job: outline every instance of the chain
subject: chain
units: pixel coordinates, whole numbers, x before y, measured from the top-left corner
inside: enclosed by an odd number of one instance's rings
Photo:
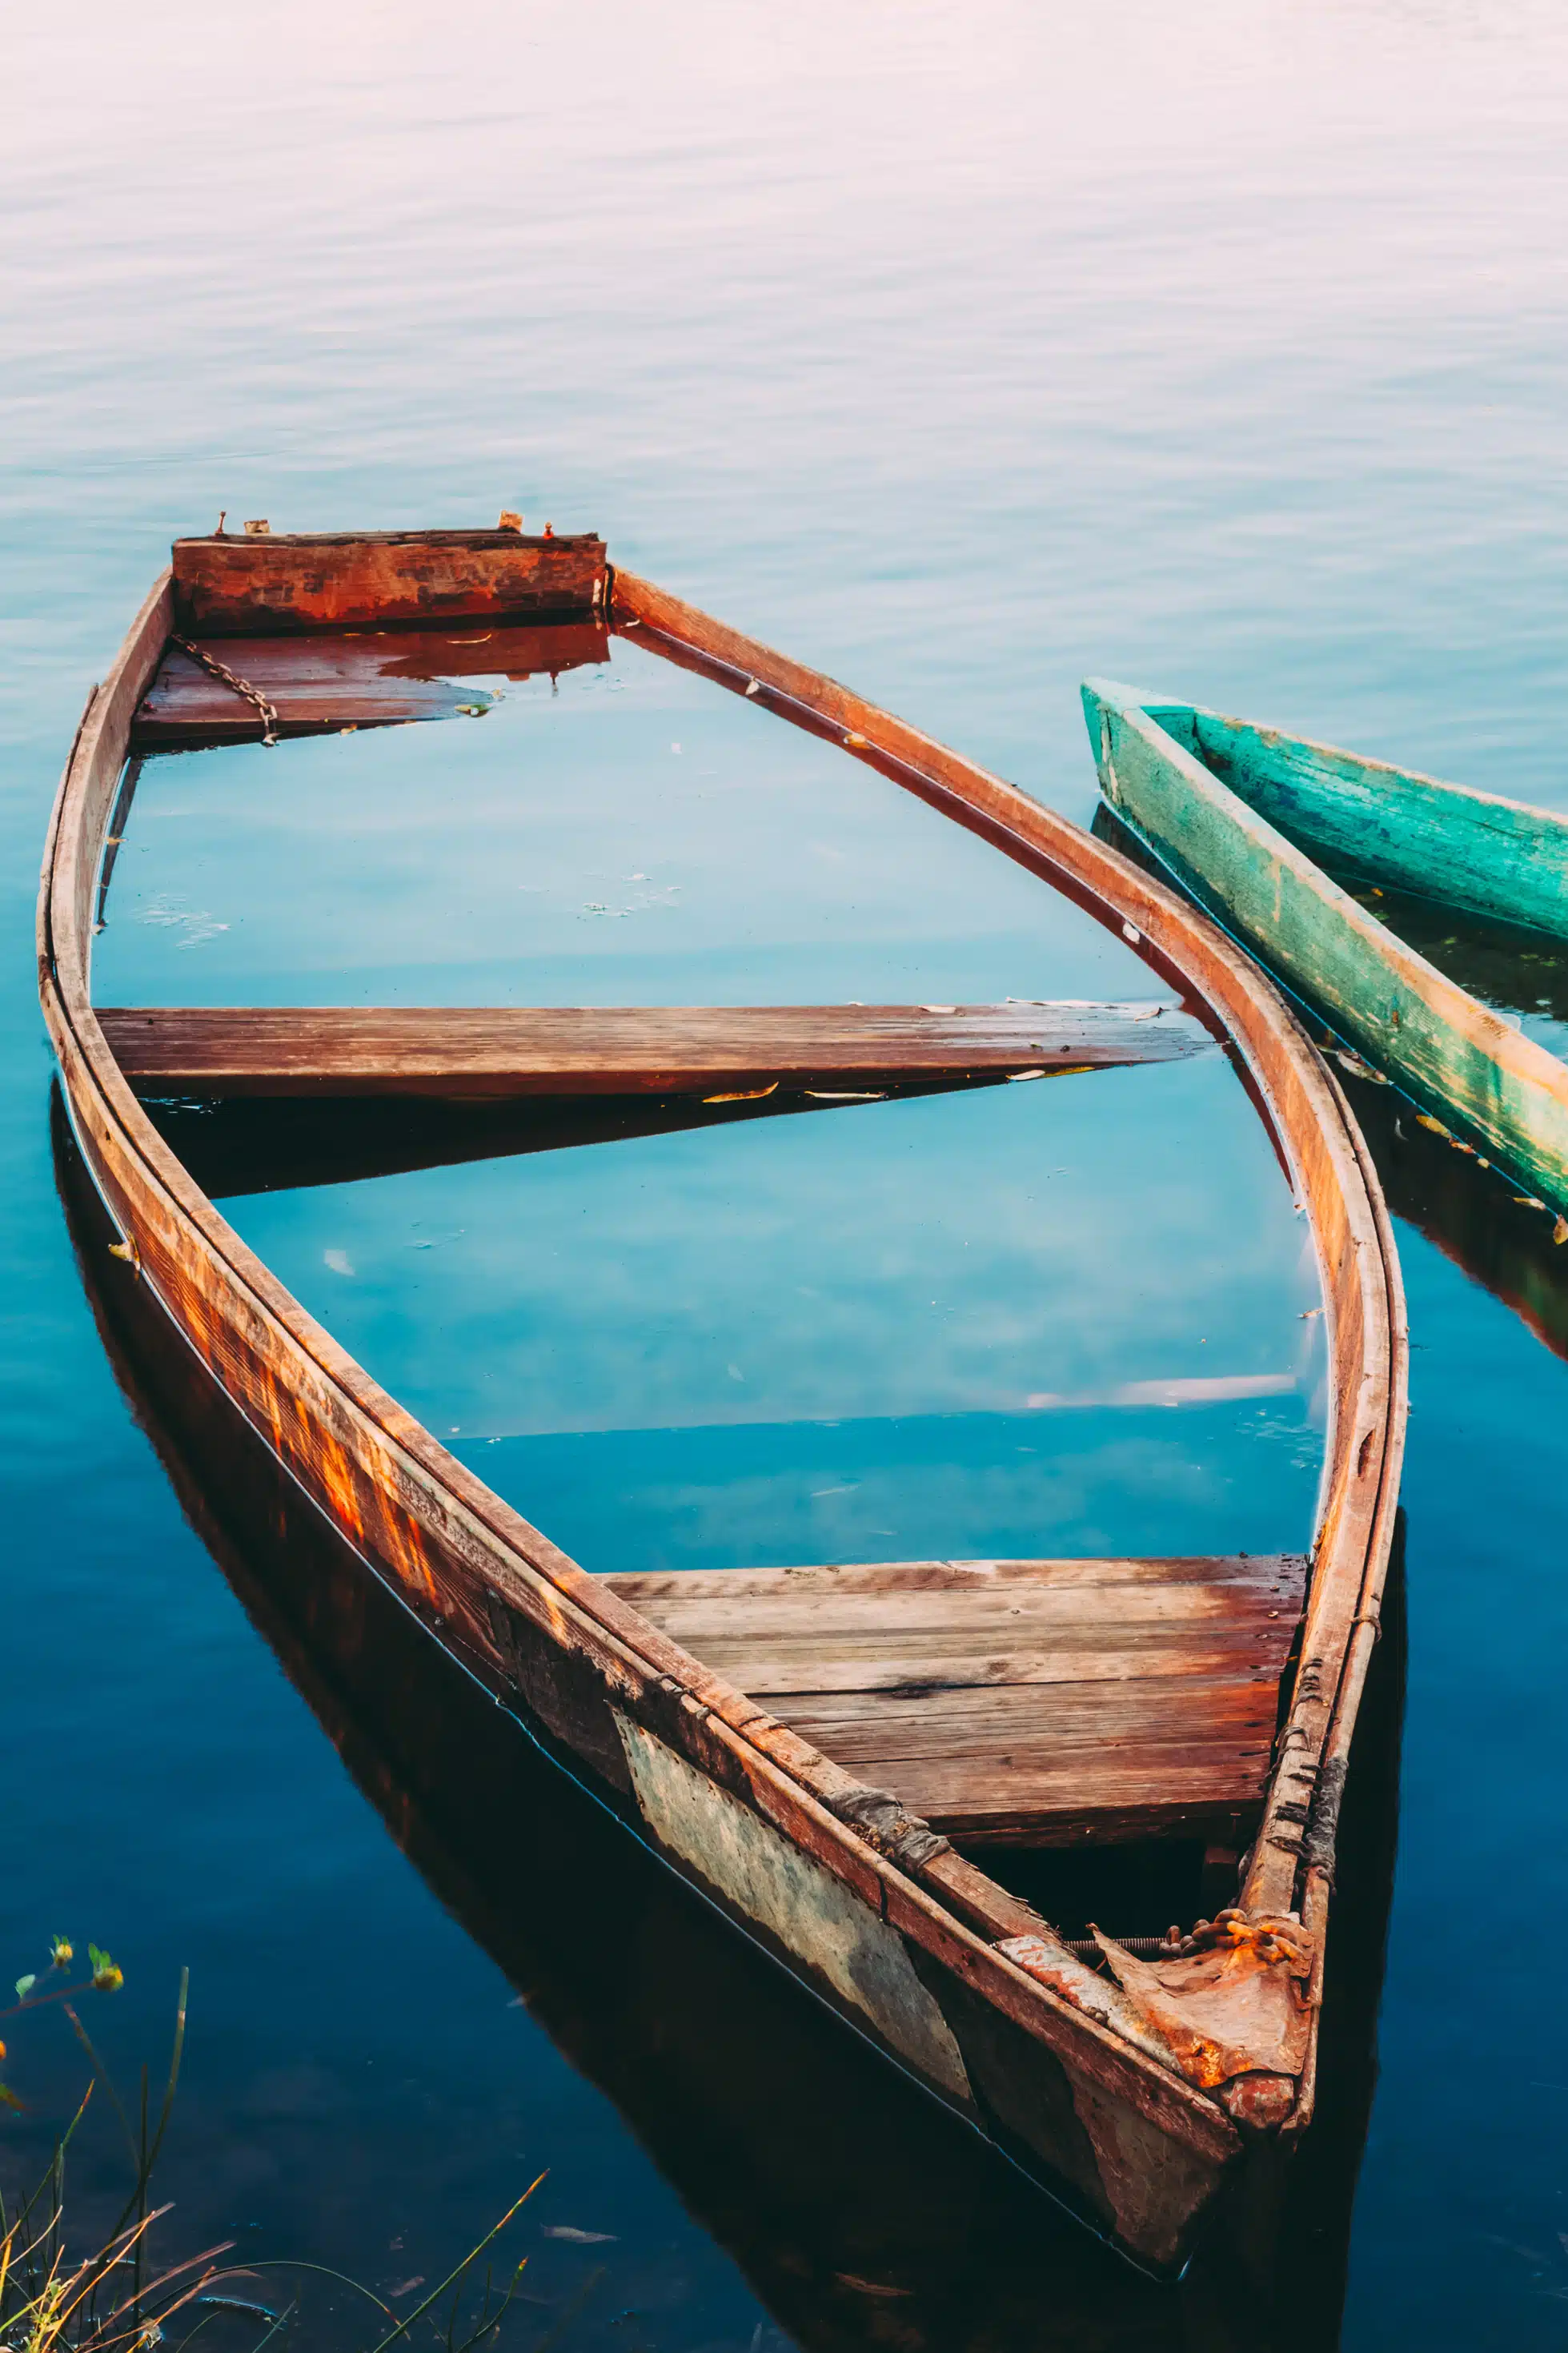
[[[259,715],[263,728],[262,744],[270,746],[278,744],[279,716],[275,706],[254,686],[235,672],[203,647],[176,634],[170,640],[214,676],[252,704]]]

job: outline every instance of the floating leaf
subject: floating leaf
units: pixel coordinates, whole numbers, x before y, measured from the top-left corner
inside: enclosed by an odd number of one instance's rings
[[[1429,1131],[1445,1137],[1448,1136],[1450,1132],[1442,1122],[1430,1114],[1417,1113],[1417,1123]]]
[[[1559,1214],[1555,1220],[1552,1235],[1552,1240],[1556,1245],[1568,1240],[1568,1220]]]
[[[37,1982],[36,1973],[28,1973],[19,1978],[16,1982],[16,1992],[18,2000],[26,2000]]]
[[[575,2244],[595,2244],[614,2242],[616,2235],[566,2225],[543,2226],[541,2235]]]

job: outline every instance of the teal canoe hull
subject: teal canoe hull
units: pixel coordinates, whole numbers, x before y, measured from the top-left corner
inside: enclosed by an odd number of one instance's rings
[[[1106,801],[1188,891],[1382,1072],[1402,1085],[1430,1113],[1454,1117],[1498,1163],[1562,1212],[1568,1211],[1568,1070],[1557,1057],[1437,970],[1328,875],[1316,860],[1483,916],[1568,938],[1568,821],[1550,814],[1110,682],[1092,680],[1082,688],[1086,718]]]

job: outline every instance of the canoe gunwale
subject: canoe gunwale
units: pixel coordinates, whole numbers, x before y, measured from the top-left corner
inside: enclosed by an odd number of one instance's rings
[[[1084,690],[1149,745],[1153,756],[1249,850],[1289,875],[1354,942],[1354,951],[1404,995],[1404,1012],[1430,1016],[1439,1034],[1416,1052],[1400,1037],[1401,1008],[1383,1025],[1357,1018],[1357,1006],[1314,987],[1315,975],[1293,967],[1289,949],[1241,907],[1212,911],[1293,988],[1325,1007],[1335,1027],[1375,1061],[1397,1069],[1418,1104],[1456,1113],[1522,1185],[1553,1194],[1555,1207],[1568,1212],[1568,1067],[1552,1050],[1471,994],[1371,913],[1306,851],[1164,728],[1154,713],[1162,711],[1230,726],[1246,724],[1217,712],[1161,697],[1145,706],[1129,687],[1091,680]],[[1101,744],[1096,746],[1107,798],[1163,865],[1205,902],[1224,899],[1218,886],[1196,869],[1185,876],[1180,853],[1123,795]],[[1275,731],[1258,730],[1264,739],[1455,797],[1462,803],[1515,810],[1527,807]],[[1544,937],[1559,936],[1521,919],[1521,924]],[[1474,911],[1503,921],[1496,906]]]
[[[683,1652],[498,1498],[372,1380],[242,1242],[163,1142],[115,1061],[89,1000],[92,893],[132,719],[173,629],[169,574],[143,603],[107,681],[91,694],[49,821],[38,910],[39,990],[86,1163],[143,1280],[242,1412],[378,1574],[393,1573],[428,1615],[457,1607],[450,1633],[495,1656],[483,1597],[508,1609],[596,1678],[601,1690],[854,1892],[901,1936],[1105,2095],[1121,2102],[1216,2179],[1243,2145],[1225,2107],[1142,2048],[1131,2021],[1114,2031],[996,1948],[1018,1926],[1016,1902],[952,1851],[888,1852],[835,1807],[865,1795],[855,1779]],[[1339,1639],[1327,1694],[1302,1720],[1296,1760],[1332,1756],[1337,1726],[1347,1744],[1364,1665],[1359,1636],[1386,1567],[1404,1421],[1403,1315],[1397,1265],[1369,1160],[1344,1098],[1274,984],[1177,894],[1040,804],[841,688],[622,571],[613,574],[614,625],[657,631],[666,649],[743,693],[755,680],[768,706],[834,740],[1051,879],[1135,944],[1236,1049],[1310,1223],[1318,1254],[1334,1376],[1310,1609]],[[1289,1909],[1299,1863],[1268,1845],[1282,1776],[1277,1767],[1243,1903],[1258,1911]],[[465,1583],[457,1606],[431,1576],[431,1546]],[[1164,2224],[1149,2224],[1142,2252],[1167,2262],[1174,2245]],[[1114,2226],[1136,2250],[1142,2223],[1116,2207]],[[1310,2059],[1297,2116],[1310,2109]],[[1117,1989],[1100,1979],[1114,2016]]]

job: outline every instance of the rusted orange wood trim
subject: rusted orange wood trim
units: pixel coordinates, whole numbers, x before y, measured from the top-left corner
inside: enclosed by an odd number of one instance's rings
[[[609,581],[605,543],[595,534],[536,536],[500,529],[473,532],[213,535],[175,541],[173,553],[174,623],[184,635],[216,638],[355,628],[420,628],[445,621],[489,618],[510,621],[584,616],[602,610]]]

